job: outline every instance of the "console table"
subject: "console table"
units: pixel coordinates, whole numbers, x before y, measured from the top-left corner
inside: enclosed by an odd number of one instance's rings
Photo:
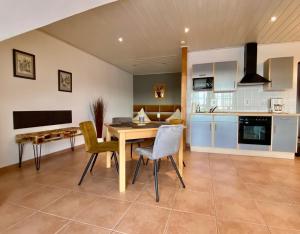
[[[68,127],[70,128],[65,128],[50,130],[20,134],[16,135],[16,143],[18,144],[19,156],[19,167],[21,167],[23,154],[24,146],[27,143],[32,143],[33,147],[34,157],[35,162],[36,170],[40,169],[41,152],[42,148],[42,144],[49,142],[60,140],[64,139],[69,138],[72,151],[74,151],[75,141],[75,137],[82,134],[79,127]]]

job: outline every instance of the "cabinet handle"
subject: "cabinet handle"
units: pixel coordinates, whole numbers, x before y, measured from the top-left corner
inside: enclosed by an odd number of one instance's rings
[[[234,82],[234,88],[236,88],[236,82],[234,80],[233,84]]]
[[[217,128],[217,124],[215,123],[214,123],[214,128],[215,132]]]

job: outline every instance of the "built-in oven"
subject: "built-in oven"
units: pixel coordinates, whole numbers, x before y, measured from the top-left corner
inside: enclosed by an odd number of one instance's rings
[[[268,116],[240,116],[239,119],[239,125],[238,140],[239,144],[246,144],[265,145],[270,145],[271,143],[271,135],[272,117]]]
[[[193,90],[196,91],[200,91],[211,90],[213,89],[214,79],[213,77],[203,77],[201,78],[193,78]]]

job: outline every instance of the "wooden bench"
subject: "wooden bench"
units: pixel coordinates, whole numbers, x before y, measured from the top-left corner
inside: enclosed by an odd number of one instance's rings
[[[72,151],[74,151],[75,141],[75,137],[79,135],[81,135],[80,128],[78,127],[67,127],[69,128],[65,128],[50,130],[36,132],[32,132],[21,134],[16,135],[15,139],[17,144],[18,144],[19,156],[19,167],[23,166],[22,165],[22,160],[24,148],[25,143],[32,143],[33,147],[34,157],[35,162],[36,170],[40,170],[40,165],[42,144],[44,144],[50,142],[69,138]]]

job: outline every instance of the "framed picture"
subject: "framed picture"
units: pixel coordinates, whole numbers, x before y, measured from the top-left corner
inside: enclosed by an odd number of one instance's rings
[[[61,91],[68,92],[72,92],[72,73],[66,71],[60,70],[58,70],[58,90]]]
[[[160,99],[165,97],[166,87],[166,85],[164,84],[156,84],[153,86],[154,94],[155,98],[156,98]]]
[[[36,79],[35,62],[35,55],[18,50],[14,49],[13,50],[13,67],[14,77],[18,77],[23,78],[35,80]]]

